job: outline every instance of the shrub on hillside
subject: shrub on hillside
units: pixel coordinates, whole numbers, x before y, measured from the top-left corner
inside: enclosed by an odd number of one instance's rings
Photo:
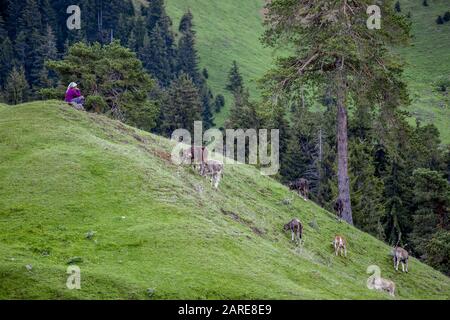
[[[427,253],[427,263],[445,274],[450,275],[450,232],[446,230],[441,230],[436,233],[426,245]]]
[[[443,20],[446,22],[450,21],[450,11],[448,11],[446,12],[445,13],[443,17]]]

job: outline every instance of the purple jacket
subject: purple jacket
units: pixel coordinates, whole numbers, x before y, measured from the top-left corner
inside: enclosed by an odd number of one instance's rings
[[[80,90],[76,88],[71,88],[66,92],[65,97],[65,101],[67,102],[71,102],[73,99],[78,97],[81,96]]]

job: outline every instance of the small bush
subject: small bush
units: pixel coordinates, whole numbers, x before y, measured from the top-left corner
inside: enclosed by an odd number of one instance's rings
[[[450,21],[450,11],[448,11],[446,12],[445,13],[443,17],[443,20],[446,22]]]
[[[444,20],[443,20],[442,16],[439,15],[437,19],[436,18],[436,22],[439,26],[440,25],[444,24]]]
[[[103,97],[96,95],[89,95],[86,99],[85,104],[85,108],[90,111],[94,111],[98,113],[102,113],[106,112],[107,109],[108,111],[108,106],[106,102]]]

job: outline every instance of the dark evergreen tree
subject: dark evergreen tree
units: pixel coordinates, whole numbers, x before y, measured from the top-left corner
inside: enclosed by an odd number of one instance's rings
[[[157,23],[160,22],[161,18],[166,15],[164,4],[164,0],[154,0],[150,1],[147,9],[145,13],[147,18],[146,24],[149,31],[153,30]]]
[[[184,128],[193,134],[194,121],[202,121],[202,104],[198,90],[189,75],[182,73],[178,78],[173,81],[169,89],[168,99],[163,107],[162,114],[163,112],[163,121],[162,128],[164,133],[169,137],[175,129]]]
[[[4,18],[6,22],[6,28],[8,31],[10,38],[10,39],[14,40],[17,36],[18,31],[18,23],[20,19],[23,9],[27,2],[23,1],[11,0],[7,0],[7,11],[6,9],[7,14],[4,17]]]
[[[439,172],[434,171],[427,169],[416,169],[413,173],[412,177],[413,185],[414,216],[413,230],[411,236],[411,240],[414,249],[419,256],[427,257],[427,244],[438,230],[448,230],[450,226],[450,219],[448,210],[450,203],[450,189],[448,183]]]
[[[422,5],[428,7],[429,5],[427,0],[423,0]]]
[[[0,90],[2,89],[11,70],[13,65],[13,55],[14,57],[13,49],[13,45],[9,37],[6,29],[4,23],[2,16],[0,14]]]
[[[225,105],[225,99],[223,95],[222,94],[218,94],[215,98],[214,103],[214,111],[218,114]]]
[[[188,32],[192,30],[193,30],[193,16],[190,10],[188,10],[182,17],[180,21],[179,27],[179,31],[182,33]]]
[[[444,18],[443,20],[442,16],[439,15],[437,19],[436,18],[436,22],[439,26],[440,25],[444,24]]]
[[[197,51],[195,47],[195,33],[193,29],[183,31],[178,44],[178,72],[182,73],[183,72],[190,76],[194,83],[198,86],[201,84],[202,80],[198,65],[198,60],[199,60]]]
[[[22,67],[18,68],[14,67],[10,73],[5,86],[5,90],[6,102],[14,105],[22,103],[27,101],[29,93],[29,86],[26,79],[24,71]]]
[[[243,89],[244,88],[243,79],[240,73],[239,68],[236,61],[233,61],[232,66],[228,74],[228,83],[226,86],[226,90],[230,91],[231,93],[236,94],[240,93]]]
[[[43,37],[43,41],[39,49],[39,53],[41,57],[44,62],[50,60],[56,60],[58,57],[58,53],[56,45],[56,39],[52,29],[50,25],[47,25],[46,35]],[[36,82],[37,87],[43,88],[48,87],[53,87],[56,83],[56,75],[54,72],[50,72],[45,65],[42,65],[42,70],[41,68],[39,80]]]
[[[449,11],[445,12],[445,13],[443,17],[443,19],[445,22],[449,22],[450,20],[450,11]]]
[[[450,231],[441,229],[435,233],[428,243],[425,244],[425,248],[427,255],[426,262],[433,267],[439,270],[447,275],[450,275]]]
[[[396,12],[400,13],[401,11],[401,6],[399,1],[398,0],[395,4],[395,8]]]
[[[145,37],[144,44],[140,53],[140,57],[146,69],[152,76],[158,80],[160,86],[167,87],[170,83],[173,77],[172,68],[173,63],[170,55],[170,51],[167,47],[164,39],[165,35],[163,30],[158,23],[150,33],[150,35]]]

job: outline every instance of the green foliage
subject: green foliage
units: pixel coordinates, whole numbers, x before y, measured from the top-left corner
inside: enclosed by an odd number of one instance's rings
[[[441,230],[436,232],[433,236],[425,246],[425,249],[427,253],[427,263],[435,268],[448,275],[450,275],[450,232],[447,230]]]
[[[225,97],[222,95],[220,94],[216,96],[214,102],[214,110],[216,113],[220,112],[220,111],[225,105]]]
[[[450,226],[450,220],[448,209],[450,205],[450,188],[447,182],[439,172],[434,171],[427,169],[416,169],[413,173],[412,178],[414,185],[413,194],[414,192],[414,228],[411,236],[415,251],[420,255],[428,256],[427,249],[427,244],[437,230],[448,229]]]
[[[173,81],[169,89],[168,99],[162,109],[163,119],[163,125],[162,123],[163,131],[169,137],[175,129],[186,129],[193,134],[193,129],[194,121],[200,121],[202,118],[202,106],[200,96],[198,90],[189,75],[182,73],[177,79]]]
[[[236,61],[233,61],[232,67],[231,68],[228,74],[228,84],[226,85],[226,89],[235,95],[240,93],[244,90],[244,86],[243,79],[240,73],[239,68]]]
[[[155,104],[148,99],[148,93],[154,87],[154,82],[143,69],[142,64],[137,58],[135,54],[115,41],[108,45],[103,46],[97,43],[92,45],[78,43],[72,46],[62,61],[48,61],[47,67],[57,72],[63,85],[74,81],[80,84],[83,94],[88,97],[92,95],[101,97],[102,103],[97,97],[93,102],[97,108],[103,109],[106,103],[108,107],[106,112],[116,118],[145,129],[151,128],[154,124],[157,111]]]
[[[375,168],[372,162],[372,154],[371,145],[366,142],[360,142],[354,141],[350,148],[350,173],[352,197],[351,199],[352,203],[353,215],[355,225],[362,230],[371,234],[379,239],[385,239],[383,222],[385,219],[384,187],[382,179],[375,175]]]
[[[446,11],[443,17],[443,19],[445,22],[449,22],[450,20],[450,11]]]
[[[107,103],[103,97],[98,95],[90,95],[86,98],[85,103],[85,109],[89,111],[90,110],[99,113],[105,113],[107,112],[109,108]]]
[[[25,76],[24,68],[17,69],[15,66],[10,73],[5,85],[6,97],[6,101],[10,104],[16,105],[27,101],[29,93],[29,86]]]

